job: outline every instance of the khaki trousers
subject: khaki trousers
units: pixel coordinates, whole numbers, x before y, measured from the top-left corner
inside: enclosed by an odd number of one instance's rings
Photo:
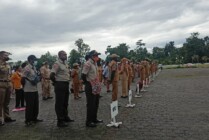
[[[3,119],[8,118],[10,118],[9,111],[9,105],[10,99],[11,89],[9,88],[0,88],[0,121],[4,122],[3,121]]]

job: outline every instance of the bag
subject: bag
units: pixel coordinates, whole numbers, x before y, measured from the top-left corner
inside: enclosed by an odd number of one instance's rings
[[[99,78],[95,78],[95,79],[90,81],[90,83],[92,87],[92,92],[94,95],[99,94],[100,94],[101,90],[101,84],[98,79]]]

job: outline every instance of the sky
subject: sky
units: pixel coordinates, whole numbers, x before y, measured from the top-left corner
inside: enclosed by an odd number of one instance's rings
[[[176,46],[180,47],[193,32],[199,32],[201,38],[209,35],[209,0],[87,0],[6,0],[0,0],[0,50],[8,51],[12,53],[11,57],[13,61],[21,60],[25,61],[28,55],[33,54],[39,57],[48,51],[53,55],[57,55],[58,51],[65,50],[68,54],[73,49],[77,49],[74,43],[80,38],[93,49],[102,53],[101,57],[105,57],[104,52],[109,44],[113,47],[117,46],[121,43],[126,43],[133,50],[136,46],[136,42],[141,38],[145,44],[146,42],[146,47],[149,52],[152,52],[152,48],[156,46],[160,47],[164,47],[167,42],[174,41]]]

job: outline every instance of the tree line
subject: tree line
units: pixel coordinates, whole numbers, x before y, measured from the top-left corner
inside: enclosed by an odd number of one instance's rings
[[[111,45],[107,46],[105,53],[107,56],[105,60],[109,62],[109,58],[108,56],[114,53],[118,54],[121,60],[124,56],[125,57],[133,61],[134,62],[138,62],[144,59],[146,59],[158,61],[158,63],[169,65],[167,64],[174,64],[195,63],[204,63],[209,61],[209,37],[205,36],[204,38],[200,38],[198,32],[194,32],[188,37],[181,47],[176,47],[174,41],[169,41],[171,42],[166,43],[164,47],[160,47],[156,46],[152,48],[152,53],[148,52],[147,48],[146,47],[146,43],[144,43],[142,39],[138,40],[134,49],[130,49],[129,45],[125,43],[121,43],[117,46],[113,47]],[[91,49],[89,45],[85,43],[84,43],[83,39],[79,38],[81,39],[76,40],[74,44],[77,48],[78,49],[73,49],[69,52],[68,59],[69,66],[72,67],[73,63],[80,63],[82,64],[85,60],[85,56]],[[56,61],[57,57],[57,55],[52,55],[49,51],[45,54],[41,55],[40,60],[39,58],[37,67],[40,68],[43,62],[48,61],[49,65],[52,66],[52,64]],[[23,62],[19,61],[17,62],[11,62],[12,65],[19,65]]]

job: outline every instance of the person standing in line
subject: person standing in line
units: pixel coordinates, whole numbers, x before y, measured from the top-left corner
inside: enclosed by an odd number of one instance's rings
[[[40,68],[41,76],[42,92],[42,99],[44,100],[51,99],[54,97],[51,97],[50,90],[51,90],[50,75],[50,71],[49,66],[47,61],[45,62],[44,62],[42,67]]]
[[[128,69],[128,74],[129,72],[128,77],[128,90],[130,90],[130,88],[134,75],[133,74],[132,65],[130,61],[129,60],[127,65]]]
[[[71,76],[73,81],[73,88],[74,98],[75,100],[81,98],[81,96],[79,96],[79,89],[80,85],[79,74],[79,64],[78,63],[74,63],[73,66],[73,68],[71,72]]]
[[[50,75],[50,79],[52,80],[54,86],[55,96],[55,109],[57,117],[57,126],[60,127],[66,127],[68,126],[67,122],[74,122],[68,115],[68,105],[69,97],[70,91],[69,93],[70,77],[70,72],[68,68],[67,60],[67,56],[66,52],[62,50],[58,52],[58,59],[54,64],[51,71]]]
[[[104,121],[102,120],[97,119],[97,115],[99,104],[99,95],[101,91],[101,84],[98,77],[98,73],[97,62],[99,59],[100,58],[97,56],[101,54],[94,50],[92,50],[89,54],[87,62],[84,64],[82,72],[82,79],[85,85],[85,90],[87,103],[87,107],[86,126],[89,127],[96,127],[97,125],[97,123],[101,123]]]
[[[111,61],[109,65],[109,79],[108,77],[109,83],[113,84],[112,85],[112,101],[116,101],[118,97],[118,88],[119,74],[117,62],[119,57],[117,54],[112,54],[111,56],[110,54]]]
[[[125,58],[124,57],[121,61],[121,69],[119,73],[121,75],[120,78],[121,78],[122,92],[121,98],[127,98],[128,96],[128,79],[129,75],[128,68],[128,60]]]
[[[16,66],[15,68],[15,72],[12,74],[11,79],[13,86],[15,90],[16,98],[16,103],[15,107],[16,109],[25,107],[24,102],[25,98],[24,100],[24,92],[23,87],[21,83],[22,75],[21,71],[21,67],[20,66]],[[20,105],[21,103],[21,107]]]
[[[30,126],[37,122],[41,122],[44,121],[37,118],[39,113],[39,98],[37,85],[39,81],[40,83],[40,78],[37,74],[37,72],[36,67],[35,67],[37,63],[37,59],[35,55],[29,55],[27,59],[28,61],[28,63],[23,70],[23,73],[22,80],[24,84],[24,91],[26,104],[25,121],[26,126]]]
[[[110,83],[108,82],[109,70],[109,65],[108,67],[109,63],[108,60],[105,64],[103,72],[104,81],[104,85],[106,85],[106,92],[109,93],[110,91]]]
[[[5,121],[7,123],[17,121],[13,119],[11,119],[9,112],[10,95],[12,91],[12,85],[10,77],[11,75],[11,68],[8,64],[7,62],[10,58],[9,59],[9,55],[11,55],[11,53],[4,51],[0,51],[0,126],[3,126]]]

